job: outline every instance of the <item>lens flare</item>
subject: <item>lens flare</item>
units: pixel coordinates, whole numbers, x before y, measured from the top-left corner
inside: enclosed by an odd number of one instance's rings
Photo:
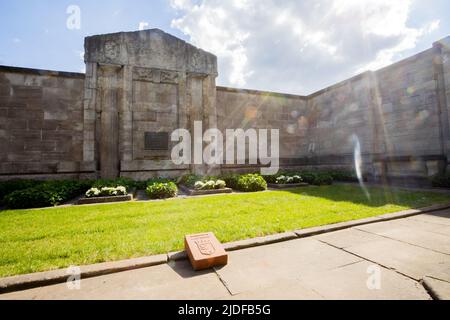
[[[362,157],[360,141],[357,135],[353,134],[351,139],[354,146],[354,163],[357,176],[360,185],[369,201],[370,201],[371,197],[368,190],[365,185],[364,182],[362,164]]]

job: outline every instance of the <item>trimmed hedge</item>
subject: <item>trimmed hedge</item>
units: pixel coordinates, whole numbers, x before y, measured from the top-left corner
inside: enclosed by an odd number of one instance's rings
[[[433,187],[446,188],[450,188],[450,173],[447,173],[443,175],[435,175],[432,179],[432,185]]]
[[[329,174],[325,172],[321,172],[305,171],[304,172],[300,172],[299,174],[302,178],[304,182],[309,184],[318,186],[325,185],[331,185],[333,182],[333,177]]]
[[[350,171],[332,170],[326,172],[332,177],[334,181],[349,182],[357,182],[359,181],[357,176],[355,172]]]
[[[233,175],[227,175],[221,178],[225,181],[227,186],[233,189],[244,192],[252,192],[263,191],[267,190],[267,183],[262,176],[258,174],[237,175],[231,174]]]
[[[4,200],[6,206],[11,209],[18,209],[37,208],[55,206],[70,200],[73,198],[82,194],[89,188],[92,183],[91,181],[79,181],[66,180],[62,181],[51,181],[42,183],[34,187],[22,190],[16,191],[6,196]]]
[[[100,189],[105,188],[116,188],[122,186],[126,188],[129,191],[136,187],[138,183],[133,180],[129,178],[119,178],[115,179],[102,179],[95,181],[93,185],[91,186],[94,188]]]
[[[263,176],[266,182],[272,184],[277,184],[278,178],[283,176],[290,177],[299,176],[303,182],[307,183],[311,185],[318,185],[316,186],[325,185],[331,185],[333,182],[333,176],[329,172],[319,171],[283,171],[276,175]]]
[[[44,181],[30,180],[22,180],[17,179],[13,180],[5,181],[0,182],[0,204],[2,204],[5,197],[6,196],[16,191],[23,190],[30,188],[36,187],[40,184],[44,183]]]
[[[146,190],[146,192],[150,199],[163,199],[176,197],[178,194],[178,189],[175,183],[171,181],[167,182],[150,182]]]

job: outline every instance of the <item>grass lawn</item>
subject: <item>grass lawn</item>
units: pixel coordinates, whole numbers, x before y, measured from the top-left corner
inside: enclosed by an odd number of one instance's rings
[[[450,201],[450,197],[442,194],[400,191],[388,191],[378,188],[370,188],[371,200],[367,199],[363,192],[356,186],[336,186],[312,187],[282,191],[272,191],[260,193],[226,195],[155,202],[136,202],[130,203],[58,208],[35,210],[0,211],[0,277],[48,270],[66,267],[170,252],[182,249],[185,234],[213,231],[221,241],[226,242],[316,226],[363,218]]]

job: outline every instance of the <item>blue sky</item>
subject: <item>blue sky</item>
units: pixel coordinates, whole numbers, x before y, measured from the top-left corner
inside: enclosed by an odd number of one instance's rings
[[[16,0],[0,0],[0,64],[45,69],[79,72],[83,70],[84,64],[81,58],[84,37],[96,34],[137,30],[141,22],[148,23],[148,28],[159,28],[194,44],[217,55],[219,59],[219,85],[304,94],[308,94],[368,69],[377,69],[431,47],[433,42],[450,35],[450,0],[331,0],[309,1],[287,0],[123,0],[96,1]],[[71,31],[65,26],[69,15],[65,12],[70,5],[77,5],[81,11],[81,29]]]

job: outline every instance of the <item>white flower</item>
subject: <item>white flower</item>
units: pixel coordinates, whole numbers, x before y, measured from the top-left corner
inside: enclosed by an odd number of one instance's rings
[[[95,197],[99,195],[101,191],[99,189],[95,188],[93,188],[89,189],[86,193],[86,197],[90,198],[91,197]]]
[[[205,184],[201,181],[197,181],[194,186],[195,189],[198,190],[202,190],[205,186]]]
[[[215,188],[218,189],[222,189],[226,188],[226,182],[222,180],[217,180],[215,183]]]
[[[211,180],[209,181],[207,181],[205,185],[205,188],[208,189],[214,189],[215,187],[216,182]]]
[[[127,193],[127,191],[125,187],[121,186],[120,186],[116,188],[117,193],[120,195],[126,195]]]

